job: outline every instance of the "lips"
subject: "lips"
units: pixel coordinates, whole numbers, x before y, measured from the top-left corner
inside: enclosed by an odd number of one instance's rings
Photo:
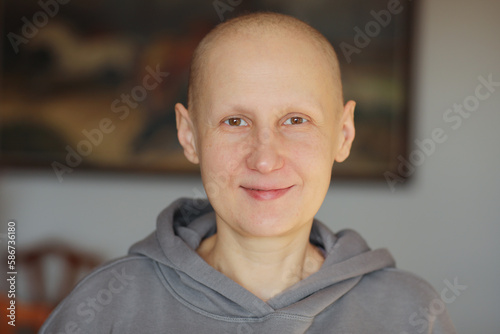
[[[251,187],[246,187],[242,186],[243,189],[248,195],[257,200],[264,201],[274,200],[279,198],[285,195],[293,186],[291,186],[283,188],[276,188],[262,189]]]

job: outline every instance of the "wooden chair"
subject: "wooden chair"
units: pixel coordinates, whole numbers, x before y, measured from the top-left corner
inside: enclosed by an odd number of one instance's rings
[[[94,254],[77,249],[59,241],[48,241],[33,247],[28,250],[19,250],[16,256],[17,277],[18,281],[22,275],[26,284],[24,295],[28,296],[27,301],[19,300],[19,290],[16,294],[16,327],[7,324],[7,309],[10,301],[4,292],[0,297],[0,303],[2,318],[0,325],[0,333],[7,334],[19,334],[36,333],[55,306],[69,293],[80,278],[102,262],[100,258]],[[47,279],[50,275],[57,280],[57,292],[50,294]],[[51,261],[55,261],[59,264],[57,272],[48,272],[52,269],[47,265]]]

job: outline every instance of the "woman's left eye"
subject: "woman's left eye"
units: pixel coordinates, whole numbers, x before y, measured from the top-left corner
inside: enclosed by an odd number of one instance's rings
[[[307,122],[307,120],[301,117],[292,117],[288,119],[283,123],[286,125],[295,125],[302,124],[306,122]]]

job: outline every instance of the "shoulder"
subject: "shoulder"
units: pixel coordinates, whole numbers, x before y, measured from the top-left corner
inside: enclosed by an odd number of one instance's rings
[[[127,306],[126,300],[141,293],[148,284],[143,283],[155,281],[155,265],[153,261],[143,256],[134,255],[121,258],[105,264],[94,271],[79,282],[73,290],[55,309],[45,323],[39,333],[60,333],[103,332],[107,325],[106,318],[115,313],[120,313],[120,309]]]
[[[450,300],[446,298],[444,290],[439,293],[425,280],[415,274],[395,268],[384,268],[384,269],[365,275],[356,287],[356,293],[357,299],[362,301],[371,309],[372,313],[379,313],[380,317],[384,317],[393,327],[402,325],[404,329],[410,332],[427,333],[456,333],[445,306]]]
[[[395,268],[385,268],[381,270],[376,271],[364,276],[361,285],[366,285],[367,288],[377,287],[376,289],[390,294],[394,294],[400,296],[406,296],[410,297],[414,300],[422,300],[429,301],[435,298],[439,298],[439,295],[432,285],[422,278],[410,272]]]
[[[393,307],[396,309],[406,309],[408,313],[411,309],[413,311],[421,309],[435,309],[437,313],[443,313],[446,309],[445,304],[442,300],[440,294],[436,291],[432,285],[422,278],[412,273],[402,270],[394,268],[386,268],[370,273],[364,276],[356,288],[357,292],[374,303],[378,303]]]

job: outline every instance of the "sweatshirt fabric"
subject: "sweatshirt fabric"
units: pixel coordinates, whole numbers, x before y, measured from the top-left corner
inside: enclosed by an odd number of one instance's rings
[[[314,220],[309,241],[324,251],[325,260],[320,270],[265,302],[205,262],[195,251],[202,240],[216,232],[215,214],[207,200],[179,199],[160,213],[156,231],[131,247],[127,256],[104,265],[83,279],[66,299],[62,301],[47,320],[39,333],[43,334],[80,333],[233,333],[241,334],[266,333],[334,333],[338,334],[373,333],[417,334],[428,333],[456,333],[439,295],[428,283],[412,274],[394,268],[395,261],[386,249],[371,250],[359,234],[351,230],[345,230],[335,234],[319,221]]]

